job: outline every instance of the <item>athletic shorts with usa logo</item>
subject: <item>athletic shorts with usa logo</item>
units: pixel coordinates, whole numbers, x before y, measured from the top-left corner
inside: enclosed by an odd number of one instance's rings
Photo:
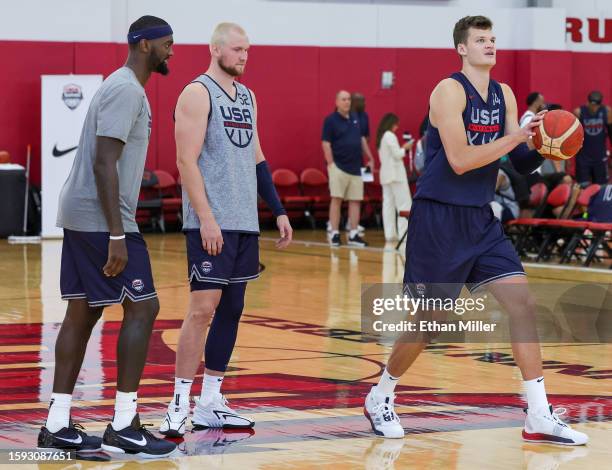
[[[223,241],[224,241],[221,253],[214,256],[208,254],[203,247],[200,230],[185,230],[188,262],[188,273],[191,291],[199,290],[220,289],[229,284],[241,283],[258,278],[259,274],[259,257],[258,234],[254,233],[222,231]]]
[[[471,293],[489,283],[503,278],[526,275],[521,262],[510,240],[505,234],[500,221],[494,216],[490,205],[479,207],[457,206],[426,199],[416,199],[413,204],[409,218],[406,248],[406,264],[404,276],[404,290],[407,295],[457,299],[464,284]]]
[[[107,261],[108,255],[109,232],[86,232],[64,229],[64,235],[62,251],[60,285],[61,295],[63,300],[86,299],[90,307],[100,307],[121,303],[126,299],[136,302],[154,298],[157,296],[154,285],[149,256],[146,244],[141,234],[137,232],[131,233],[126,233],[126,245],[128,253],[128,262],[124,270],[115,277],[108,277],[104,275],[103,268]]]

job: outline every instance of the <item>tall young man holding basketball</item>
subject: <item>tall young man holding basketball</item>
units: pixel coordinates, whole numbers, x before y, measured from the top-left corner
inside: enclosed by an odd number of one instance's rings
[[[259,277],[257,193],[267,202],[275,216],[281,236],[277,248],[285,248],[292,239],[292,229],[274,187],[269,169],[260,145],[257,130],[257,106],[254,93],[235,79],[244,73],[250,43],[245,32],[238,24],[222,23],[215,28],[210,42],[211,62],[207,72],[186,86],[177,102],[175,132],[177,148],[177,161],[183,184],[183,218],[187,245],[188,269],[191,290],[189,311],[183,323],[177,349],[175,391],[160,429],[161,434],[175,437],[183,435],[190,410],[189,393],[204,350],[205,370],[201,395],[195,406],[192,424],[197,427],[251,428],[255,422],[231,410],[220,390],[235,343],[248,281]]]
[[[529,151],[526,144],[543,118],[543,113],[538,113],[525,128],[519,128],[516,101],[511,89],[490,79],[490,72],[496,62],[495,40],[490,19],[480,16],[462,18],[455,26],[453,35],[456,49],[462,60],[462,70],[441,81],[431,94],[426,169],[420,179],[411,212],[406,250],[405,290],[409,293],[425,288],[429,297],[432,283],[445,285],[443,294],[445,298],[457,298],[464,283],[472,291],[485,285],[510,315],[511,328],[529,328],[535,321],[534,301],[528,290],[526,276],[516,251],[504,234],[501,224],[493,215],[489,205],[493,199],[500,158],[508,152],[516,169],[524,174],[535,170],[544,160],[534,151]],[[539,343],[535,332],[528,342],[513,340],[512,346],[515,360],[521,370],[528,403],[527,414],[523,437],[527,441],[574,445],[586,444],[588,437],[563,423],[549,405],[545,391]],[[405,433],[394,409],[394,389],[399,379],[416,359],[430,339],[424,335],[400,338],[395,344],[386,368],[378,384],[374,386],[366,398],[364,411],[377,435],[400,439]]]

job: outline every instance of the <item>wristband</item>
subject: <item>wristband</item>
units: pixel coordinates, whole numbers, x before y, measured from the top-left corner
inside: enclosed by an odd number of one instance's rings
[[[115,236],[110,235],[109,238],[111,240],[122,240],[126,238],[126,236],[124,233],[123,235]]]

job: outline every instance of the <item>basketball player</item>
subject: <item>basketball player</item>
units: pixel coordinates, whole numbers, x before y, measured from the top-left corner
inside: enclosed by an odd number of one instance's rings
[[[190,409],[189,393],[204,350],[205,370],[201,395],[196,401],[192,422],[195,428],[252,428],[255,422],[231,409],[220,390],[235,343],[248,281],[259,277],[257,194],[269,205],[275,217],[281,236],[276,246],[284,249],[292,239],[292,228],[274,187],[269,169],[260,145],[257,129],[257,106],[254,93],[235,79],[244,73],[249,47],[249,40],[243,28],[234,23],[221,23],[214,30],[210,44],[211,62],[207,71],[185,87],[177,102],[175,131],[177,147],[177,161],[183,184],[183,209],[191,293],[189,310],[182,326],[177,350],[175,388],[174,395],[159,431],[167,436],[183,436]]]
[[[108,77],[93,98],[85,120],[72,170],[60,194],[57,224],[64,229],[60,283],[62,298],[68,300],[67,312],[56,341],[53,391],[47,420],[38,437],[38,447],[84,451],[105,451],[155,458],[169,455],[177,447],[173,443],[157,438],[141,426],[136,408],[137,392],[144,365],[153,324],[160,308],[154,286],[146,244],[134,221],[151,128],[151,113],[144,87],[153,72],[168,74],[167,60],[172,56],[173,33],[168,23],[157,17],[143,16],[130,26],[128,35],[129,53],[126,64]],[[92,329],[102,314],[104,307],[122,303],[124,316],[117,346],[117,388],[113,420],[101,438],[87,435],[70,417],[72,395]]]
[[[592,91],[588,96],[588,104],[575,109],[574,113],[579,119],[584,129],[584,142],[582,148],[576,157],[576,178],[578,183],[586,187],[589,183],[600,184],[608,184],[608,159],[606,151],[606,134],[612,144],[612,109],[602,104],[603,96],[600,91]]]
[[[455,26],[453,35],[456,49],[462,60],[462,70],[441,81],[430,96],[427,163],[419,182],[409,221],[404,282],[406,293],[413,295],[414,288],[430,296],[431,283],[444,283],[444,298],[457,298],[464,283],[472,290],[486,286],[510,315],[511,326],[535,331],[534,302],[528,290],[524,270],[514,248],[505,236],[501,223],[494,217],[489,204],[493,199],[500,158],[508,152],[515,168],[522,173],[530,173],[544,161],[535,151],[529,151],[526,142],[534,135],[533,130],[543,118],[543,112],[536,115],[525,128],[519,128],[516,101],[511,89],[490,79],[490,72],[496,62],[496,49],[491,20],[481,16],[461,18]],[[535,333],[531,342],[512,342],[514,357],[522,373],[528,401],[528,411],[523,436],[525,440],[573,445],[586,443],[588,439],[585,434],[575,431],[561,421],[548,402],[544,386],[539,344]],[[366,399],[364,412],[377,435],[400,439],[405,433],[394,409],[394,389],[399,379],[415,360],[429,341],[428,336],[398,338],[379,383],[372,388]]]
[[[546,109],[546,103],[544,98],[542,94],[538,92],[533,92],[528,95],[526,99],[527,109],[521,117],[519,121],[520,127],[525,127],[533,118],[539,112]]]

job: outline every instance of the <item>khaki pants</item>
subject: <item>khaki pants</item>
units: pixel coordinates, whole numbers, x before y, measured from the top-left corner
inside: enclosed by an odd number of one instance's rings
[[[341,170],[333,163],[328,169],[329,185],[330,193],[332,197],[350,201],[362,201],[364,191],[363,182],[361,176],[351,175]]]
[[[407,219],[404,217],[397,217],[396,212],[411,209],[412,201],[409,187],[407,182],[394,182],[387,184],[383,184],[383,205],[382,209],[384,233],[386,240],[396,239],[402,236],[407,228]]]

